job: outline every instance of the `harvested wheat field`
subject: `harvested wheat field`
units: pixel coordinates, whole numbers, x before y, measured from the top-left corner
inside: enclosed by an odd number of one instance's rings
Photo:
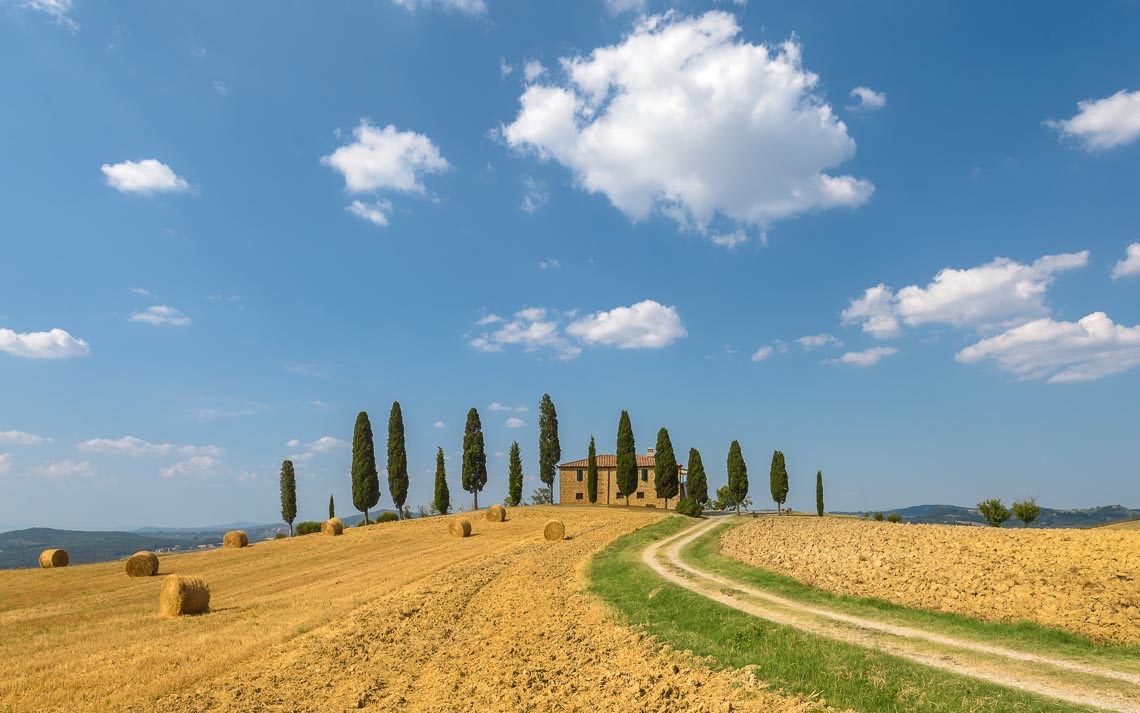
[[[506,523],[490,523],[475,517],[470,538],[448,537],[447,516],[347,529],[342,537],[309,536],[163,558],[163,573],[200,577],[210,584],[210,613],[169,619],[157,614],[163,578],[126,578],[120,561],[62,569],[0,571],[0,653],[6,668],[0,680],[0,710],[289,711],[358,709],[446,711],[585,710],[724,711],[798,711],[819,709],[817,704],[776,696],[743,672],[713,672],[684,654],[665,651],[651,639],[612,621],[603,606],[583,593],[582,568],[590,556],[619,536],[661,518],[655,513],[614,508],[528,507],[514,509]],[[567,540],[546,543],[542,528],[555,515],[566,524]]]
[[[765,518],[755,519],[722,535],[721,552],[745,563],[778,572],[834,592],[883,599],[905,605],[953,612],[990,620],[1032,620],[1044,625],[1063,628],[1101,641],[1140,642],[1140,532],[1113,530],[1033,530],[880,523],[841,518]]]
[[[1131,519],[1102,526],[1094,529],[1117,530],[1140,530],[1140,519]]]

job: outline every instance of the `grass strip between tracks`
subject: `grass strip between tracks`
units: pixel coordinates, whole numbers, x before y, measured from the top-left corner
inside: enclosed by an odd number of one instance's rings
[[[817,695],[835,707],[886,713],[1008,711],[1043,713],[1095,710],[1028,694],[925,666],[890,655],[762,620],[663,581],[641,561],[641,551],[649,544],[675,534],[694,522],[677,516],[649,526],[621,538],[593,558],[588,569],[591,591],[619,612],[628,624],[641,627],[675,649],[688,650],[697,656],[712,657],[719,666],[737,668],[754,664],[757,677],[772,686],[790,693]]]

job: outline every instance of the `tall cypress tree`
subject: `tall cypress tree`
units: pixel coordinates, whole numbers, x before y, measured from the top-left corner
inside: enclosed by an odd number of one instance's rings
[[[553,488],[555,478],[556,466],[561,457],[561,452],[558,433],[558,423],[557,414],[553,403],[549,395],[544,393],[540,403],[539,414],[539,476],[541,481],[550,487],[551,504],[555,503]]]
[[[515,440],[510,448],[508,477],[509,485],[508,503],[513,507],[517,507],[522,502],[523,478],[523,472],[519,444]]]
[[[437,448],[435,480],[434,487],[434,499],[433,503],[436,510],[442,515],[448,514],[450,507],[450,496],[446,478],[445,459],[442,447]]]
[[[697,449],[691,447],[688,461],[687,496],[695,500],[699,505],[704,506],[708,501],[708,492],[707,479],[700,453]]]
[[[782,510],[783,505],[786,500],[789,488],[788,475],[785,464],[784,454],[780,450],[774,451],[770,470],[770,485],[771,495],[779,510]]]
[[[486,484],[487,478],[486,458],[483,434],[479,414],[475,408],[471,408],[468,413],[464,432],[461,483],[464,490],[473,494],[474,500],[474,508],[478,510],[478,494]]]
[[[654,475],[655,489],[657,496],[664,499],[664,507],[667,511],[668,499],[677,495],[679,490],[679,474],[676,458],[667,429],[663,427],[658,432],[655,450]]]
[[[390,493],[401,518],[403,518],[403,508],[407,495],[409,483],[404,427],[401,407],[398,401],[394,401],[392,406],[388,426],[387,459],[388,481]]]
[[[738,512],[748,493],[748,480],[746,463],[743,458],[741,449],[738,441],[734,440],[731,444],[727,460],[728,484],[728,491]]]
[[[288,524],[291,537],[293,534],[293,523],[297,515],[296,496],[296,486],[294,466],[291,460],[283,460],[280,472],[280,490],[282,519]]]
[[[597,500],[598,478],[598,471],[596,449],[594,437],[591,436],[588,452],[587,467],[587,495],[588,499],[591,504],[596,504]]]
[[[637,489],[637,472],[635,443],[630,418],[627,411],[623,410],[620,417],[617,437],[616,454],[616,478],[619,496],[625,496],[627,507],[629,504],[629,497]]]
[[[369,510],[379,502],[380,492],[375,456],[373,435],[368,414],[362,410],[357,417],[354,430],[351,469],[353,506],[365,515],[365,523],[369,522]]]
[[[822,471],[817,471],[816,486],[816,507],[818,516],[822,517],[824,513],[824,492],[822,475]]]

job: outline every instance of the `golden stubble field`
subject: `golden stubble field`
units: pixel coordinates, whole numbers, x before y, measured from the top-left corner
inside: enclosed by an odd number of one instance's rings
[[[1056,530],[893,524],[832,517],[762,517],[727,532],[721,540],[721,552],[748,564],[776,571],[830,591],[888,600],[899,604],[953,612],[990,620],[1032,620],[1047,626],[1060,627],[1101,641],[1140,642],[1140,531],[1098,529],[1084,530]]]
[[[0,571],[0,711],[88,710],[269,711],[353,710],[496,711],[600,710],[723,711],[731,700],[734,710],[797,711],[816,709],[812,704],[776,696],[743,672],[713,672],[686,655],[666,651],[646,637],[612,621],[603,606],[584,593],[583,567],[591,555],[619,536],[661,518],[657,513],[621,508],[529,507],[510,510],[507,523],[494,524],[473,513],[474,536],[460,540],[447,535],[449,517],[348,529],[341,538],[317,535],[163,558],[158,578],[127,578],[120,562],[44,570]],[[212,613],[199,617],[161,618],[156,613],[163,574],[200,574],[212,585]],[[566,523],[568,539],[554,544],[542,541],[542,525],[554,516]]]

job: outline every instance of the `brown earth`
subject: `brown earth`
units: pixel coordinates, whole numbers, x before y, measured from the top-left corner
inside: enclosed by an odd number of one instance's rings
[[[840,593],[883,599],[905,605],[958,613],[990,620],[1032,620],[1047,626],[1063,628],[1101,641],[1140,642],[1140,532],[1116,530],[1031,530],[929,525],[906,525],[837,518],[763,517],[749,522],[722,535],[721,552],[748,564],[782,573],[809,584]]]
[[[212,587],[211,614],[167,619],[156,615],[161,578],[127,578],[118,562],[60,569],[0,572],[0,659],[6,663],[0,682],[0,710],[255,711],[355,710],[492,711],[804,711],[821,709],[818,704],[769,692],[746,671],[715,672],[687,654],[669,651],[650,637],[615,623],[601,604],[584,593],[583,566],[591,555],[618,537],[662,516],[623,508],[526,507],[511,510],[504,524],[473,517],[474,535],[461,539],[448,537],[446,517],[349,528],[342,537],[308,536],[233,549],[163,557],[159,573],[202,575]],[[551,543],[542,540],[542,526],[553,516],[566,523],[568,540]]]

